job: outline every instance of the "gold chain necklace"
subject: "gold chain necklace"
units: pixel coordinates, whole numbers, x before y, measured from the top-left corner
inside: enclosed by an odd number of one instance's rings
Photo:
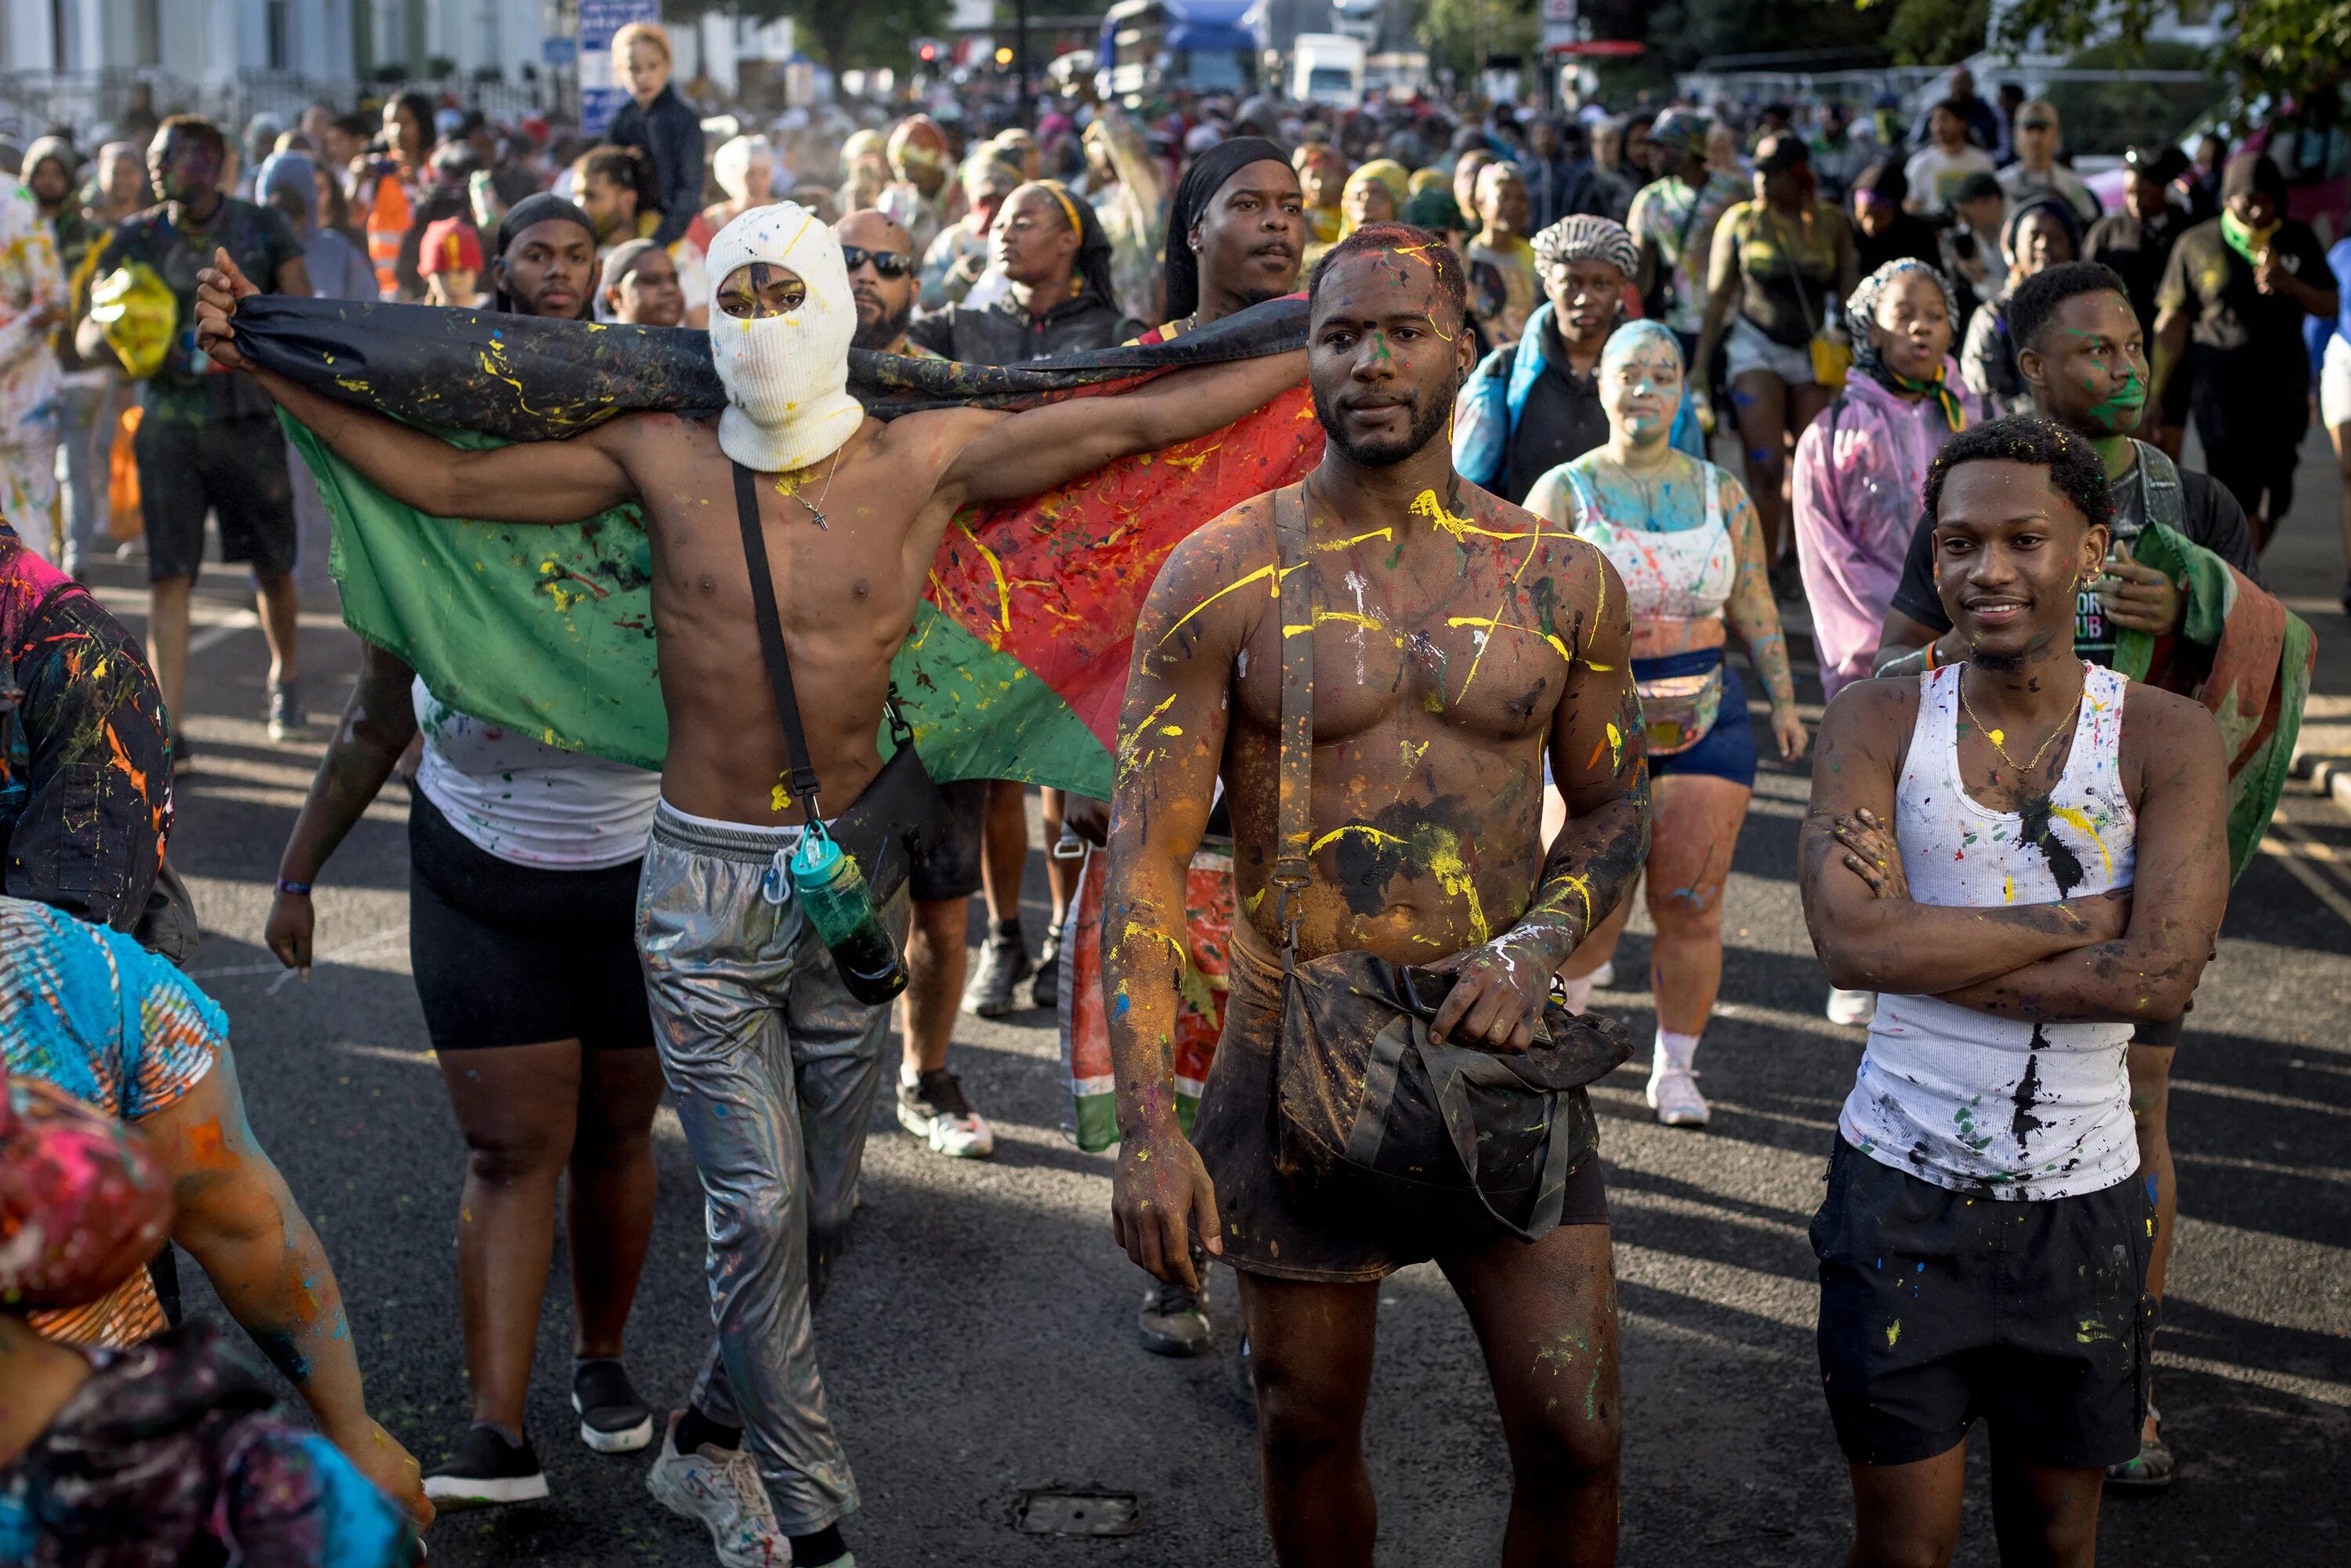
[[[2021,765],[2003,748],[2004,731],[1987,726],[1975,713],[1965,691],[1965,675],[1963,671],[1958,682],[1959,701],[1970,720],[1975,724],[2001,758],[2016,770],[2021,779],[2029,778],[2060,737],[2072,732],[2074,718],[2086,694],[2086,682],[2062,722],[2058,724],[2027,761]]]

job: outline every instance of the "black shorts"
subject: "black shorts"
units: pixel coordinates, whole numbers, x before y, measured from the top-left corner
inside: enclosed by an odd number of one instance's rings
[[[981,889],[985,824],[994,781],[974,779],[944,783],[938,786],[946,806],[946,824],[932,848],[913,859],[908,882],[910,896],[917,902],[937,902],[967,898]]]
[[[489,854],[460,833],[421,791],[413,798],[409,826],[411,853],[410,944],[413,972],[434,1048],[442,1051],[537,1043],[577,1038],[586,1049],[649,1048],[655,1043],[635,940],[637,893],[642,860],[601,870],[569,871],[518,865]]]
[[[2136,1456],[2147,1395],[2148,1344],[2156,1306],[2143,1288],[2155,1224],[2150,1182],[2137,1176],[2096,1193],[2051,1200],[2003,1201],[1948,1189],[1882,1163],[1838,1139],[1829,1167],[1827,1195],[1810,1229],[1822,1284],[1817,1344],[1831,1415],[1844,1454],[1853,1464],[1894,1465],[1929,1459],[1960,1443],[1976,1417],[1987,1419],[1997,1450],[2039,1467],[2103,1469]]]
[[[275,415],[197,420],[166,417],[151,411],[139,423],[134,439],[150,581],[198,577],[204,555],[205,515],[209,509],[217,518],[224,561],[250,563],[255,571],[270,577],[292,572],[297,560],[297,535],[285,437]]]
[[[1407,1265],[1461,1252],[1463,1239],[1417,1217],[1387,1209],[1303,1172],[1285,1171],[1275,1054],[1282,1025],[1280,974],[1238,931],[1228,946],[1228,987],[1224,1025],[1191,1130],[1191,1139],[1215,1186],[1223,1231],[1222,1260],[1244,1273],[1309,1282],[1353,1283],[1376,1281]],[[1561,1226],[1608,1224],[1602,1166],[1596,1155],[1580,1161],[1567,1177]]]

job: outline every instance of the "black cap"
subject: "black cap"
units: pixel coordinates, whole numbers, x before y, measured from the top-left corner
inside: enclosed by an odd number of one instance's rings
[[[1951,199],[1955,204],[2005,195],[1995,174],[1986,172],[1979,171],[1970,173],[1961,180],[1955,189]]]
[[[1810,167],[1811,162],[1809,149],[1802,138],[1792,132],[1778,132],[1768,138],[1770,150],[1755,158],[1751,167],[1758,172],[1769,173]]]

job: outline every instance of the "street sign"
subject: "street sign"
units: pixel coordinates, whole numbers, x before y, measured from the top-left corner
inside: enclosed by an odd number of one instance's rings
[[[567,36],[542,38],[542,62],[550,67],[559,68],[571,67],[576,61],[578,51],[576,38]]]
[[[628,98],[626,88],[614,82],[611,68],[611,43],[613,34],[632,22],[659,22],[660,0],[579,0],[580,26],[577,58],[580,87],[581,131],[588,136],[601,136],[607,129],[612,115]]]

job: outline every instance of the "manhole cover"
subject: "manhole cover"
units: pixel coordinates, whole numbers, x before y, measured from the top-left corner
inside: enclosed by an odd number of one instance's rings
[[[1132,1534],[1138,1525],[1139,1503],[1134,1494],[1035,1489],[1022,1493],[1016,1506],[1015,1523],[1025,1533],[1088,1537],[1113,1537]]]

